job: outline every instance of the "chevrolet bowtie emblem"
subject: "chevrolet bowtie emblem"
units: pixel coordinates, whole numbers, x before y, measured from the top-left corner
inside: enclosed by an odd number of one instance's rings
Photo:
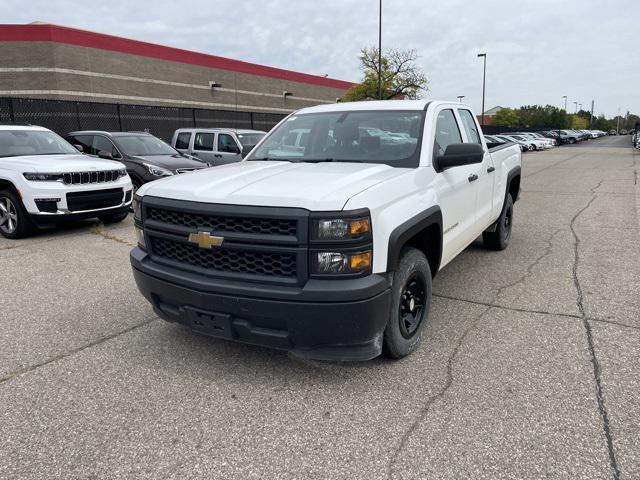
[[[213,236],[208,232],[198,232],[197,234],[193,233],[189,234],[188,241],[191,243],[197,244],[200,248],[205,249],[210,249],[213,247],[217,247],[221,246],[224,240],[224,237]]]

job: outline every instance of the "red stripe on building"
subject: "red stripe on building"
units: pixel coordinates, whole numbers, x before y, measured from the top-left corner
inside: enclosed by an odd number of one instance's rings
[[[354,83],[297,72],[211,55],[140,41],[109,35],[66,27],[46,24],[14,25],[0,24],[0,41],[47,41],[87,47],[164,60],[261,76],[339,89],[349,89]]]

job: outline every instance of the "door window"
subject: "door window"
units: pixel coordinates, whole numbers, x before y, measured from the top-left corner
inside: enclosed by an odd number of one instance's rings
[[[240,151],[232,136],[227,134],[218,134],[218,139],[217,148],[219,152],[239,153]]]
[[[87,154],[91,154],[92,147],[93,137],[89,135],[79,135],[81,136],[68,137],[67,139],[71,144],[76,145],[80,145],[83,149],[83,153]]]
[[[205,151],[213,151],[214,137],[214,133],[196,133],[194,141],[194,150]]]
[[[462,143],[462,140],[459,128],[453,112],[451,109],[446,109],[438,113],[435,136],[434,149],[434,156],[443,156],[448,145]]]
[[[191,133],[189,132],[183,132],[179,133],[176,139],[176,143],[175,148],[177,149],[188,150],[191,137]]]
[[[476,124],[474,120],[473,116],[469,110],[463,110],[458,110],[462,123],[464,129],[469,143],[476,143],[481,144],[480,138]]]
[[[104,137],[100,135],[94,135],[91,152],[92,155],[97,155],[101,151],[106,151],[112,154],[113,158],[119,158],[120,155],[115,147],[111,141]]]

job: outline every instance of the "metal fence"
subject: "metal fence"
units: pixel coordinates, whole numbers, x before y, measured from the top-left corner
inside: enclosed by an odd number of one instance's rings
[[[216,127],[241,128],[263,130],[268,131],[286,115],[269,113],[219,110],[119,104],[7,97],[0,98],[0,122],[28,123],[48,128],[62,135],[75,130],[134,131],[146,131],[168,142],[177,128],[193,127],[211,128]]]

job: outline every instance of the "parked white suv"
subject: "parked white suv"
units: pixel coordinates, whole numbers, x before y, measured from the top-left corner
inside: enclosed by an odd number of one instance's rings
[[[287,350],[297,355],[317,359],[367,360],[383,353],[399,359],[417,347],[429,316],[433,276],[480,235],[488,249],[502,250],[510,243],[514,210],[520,187],[521,153],[518,145],[509,143],[487,147],[476,117],[468,106],[460,103],[409,100],[340,103],[303,109],[287,117],[266,136],[242,162],[152,182],[138,189],[133,207],[139,246],[130,253],[136,284],[161,318],[186,325],[199,333]],[[308,134],[302,148],[290,148],[292,135]]]
[[[8,238],[19,238],[29,235],[37,226],[49,226],[65,220],[97,217],[106,223],[122,221],[126,216],[132,199],[132,184],[123,164],[115,161],[91,158],[82,154],[60,136],[45,128],[34,126],[0,125],[0,234]]]
[[[261,139],[265,136],[266,132],[256,130],[215,128],[183,128],[175,131],[170,145],[182,153],[193,156],[213,166],[241,161]]]

